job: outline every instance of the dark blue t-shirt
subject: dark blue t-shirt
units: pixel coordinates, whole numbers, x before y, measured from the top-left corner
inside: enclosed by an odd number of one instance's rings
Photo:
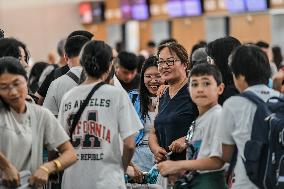
[[[186,135],[191,123],[196,119],[198,113],[196,105],[192,101],[188,89],[188,84],[184,85],[171,100],[170,98],[168,89],[162,96],[159,102],[158,113],[155,120],[155,124],[156,136],[157,136],[159,145],[164,148],[168,147],[173,141]],[[186,150],[182,153],[173,153],[170,158],[172,160],[182,160],[186,159]]]

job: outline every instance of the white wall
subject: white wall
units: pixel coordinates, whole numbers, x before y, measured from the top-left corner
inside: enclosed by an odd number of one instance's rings
[[[27,46],[31,54],[34,61],[43,60],[47,60],[47,55],[50,51],[56,52],[56,46],[58,41],[66,36],[74,30],[83,29],[82,25],[80,23],[77,6],[78,0],[0,0],[0,26],[5,32],[5,37],[14,37],[24,42]]]

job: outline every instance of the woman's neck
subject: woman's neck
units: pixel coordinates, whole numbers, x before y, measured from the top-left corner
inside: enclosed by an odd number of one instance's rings
[[[87,76],[86,80],[82,83],[85,84],[89,84],[99,82],[103,81],[102,80],[101,78],[96,78],[88,76]]]
[[[21,114],[25,113],[27,109],[26,104],[25,102],[24,104],[20,106],[20,105],[16,107],[9,106],[13,109],[13,110],[19,114]]]
[[[188,78],[186,76],[179,79],[179,80],[169,85],[169,93],[171,98],[175,96],[180,89],[187,83]]]

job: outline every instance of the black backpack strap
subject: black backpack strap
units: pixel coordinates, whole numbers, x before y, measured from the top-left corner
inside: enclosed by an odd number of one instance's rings
[[[86,98],[83,102],[83,104],[82,104],[77,112],[74,117],[70,128],[69,131],[70,139],[72,142],[72,137],[73,133],[75,130],[77,124],[85,108],[89,102],[89,101],[95,92],[96,91],[103,85],[105,84],[105,82],[101,82],[97,84],[92,88],[92,89]]]
[[[229,186],[230,182],[234,175],[233,176],[233,172],[235,168],[237,160],[238,150],[236,145],[234,148],[234,149],[230,162],[229,168],[228,168],[226,181]]]
[[[251,91],[247,91],[243,92],[237,95],[240,96],[244,97],[248,99],[258,106],[260,104],[264,104],[265,102],[259,97],[254,93]]]
[[[80,80],[80,78],[75,75],[72,71],[69,71],[65,74],[68,76],[72,79],[78,84],[79,84]]]

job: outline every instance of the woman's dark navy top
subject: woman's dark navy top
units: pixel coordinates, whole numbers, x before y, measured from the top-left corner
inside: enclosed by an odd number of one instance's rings
[[[187,84],[181,88],[175,96],[171,100],[169,94],[169,90],[167,89],[160,99],[158,109],[158,113],[155,120],[155,130],[159,145],[167,150],[168,145],[169,147],[173,141],[186,135],[190,125],[196,118],[198,114],[198,112],[195,104],[193,103],[188,90],[188,84]],[[186,150],[182,153],[173,153],[170,158],[172,160],[182,160],[186,159]]]

